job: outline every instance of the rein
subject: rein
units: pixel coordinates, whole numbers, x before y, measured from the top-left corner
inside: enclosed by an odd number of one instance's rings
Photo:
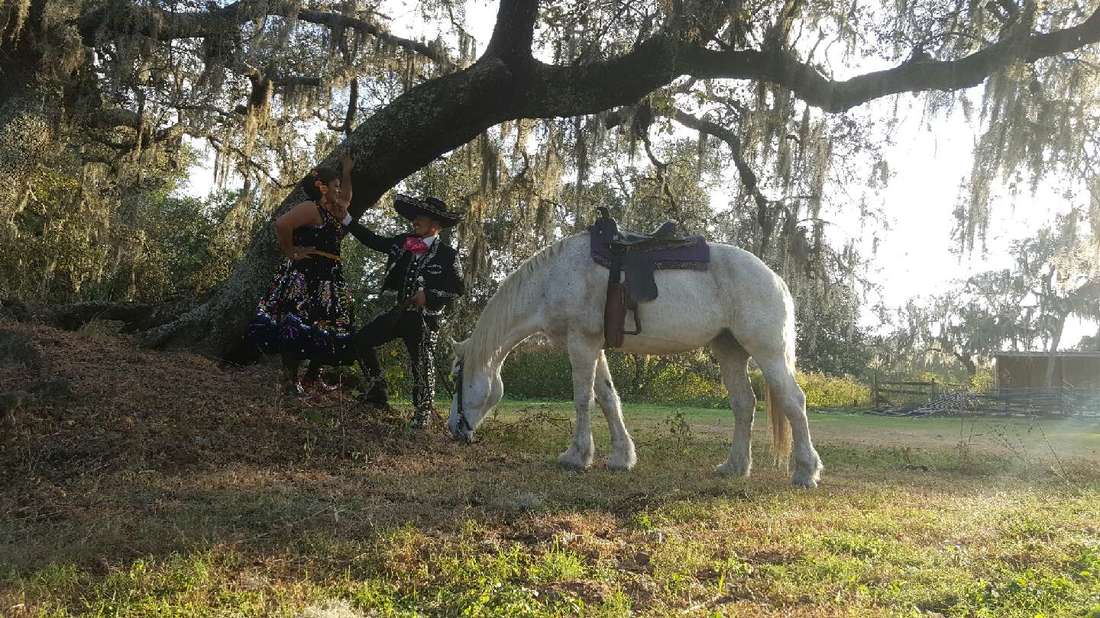
[[[459,419],[459,429],[472,432],[473,428],[469,423],[464,412],[463,397],[463,364],[461,360],[457,365],[457,368],[455,380],[456,408]]]

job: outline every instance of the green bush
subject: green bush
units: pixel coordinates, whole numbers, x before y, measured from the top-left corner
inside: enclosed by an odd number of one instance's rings
[[[561,351],[541,349],[534,351],[520,349],[510,355],[502,369],[502,375],[506,396],[515,399],[543,399],[568,400],[573,398],[570,363],[567,354]]]
[[[808,408],[823,408],[856,407],[869,405],[870,399],[870,387],[849,376],[831,376],[815,372],[803,373],[799,372],[796,377],[806,396],[806,403]]]
[[[672,357],[662,363],[644,368],[645,384],[640,387],[635,382],[640,370],[635,364],[638,360],[617,352],[610,352],[608,356],[609,367],[620,395],[624,401],[716,407],[728,406],[727,392],[720,379],[717,364],[707,356],[688,355]],[[528,346],[517,350],[510,356],[502,370],[506,397],[514,399],[570,400],[573,396],[570,367],[567,354],[563,351],[543,346]],[[851,376],[833,376],[813,372],[797,374],[797,379],[806,394],[807,406],[813,408],[864,406],[869,403],[871,389]],[[750,371],[750,381],[759,401],[763,400],[764,378],[757,368]]]
[[[728,397],[724,386],[719,379],[674,363],[669,365],[654,378],[648,395],[640,393],[630,399],[665,404],[680,404],[713,407],[728,405]]]
[[[991,367],[983,367],[978,370],[976,374],[969,379],[969,386],[971,391],[978,393],[988,393],[993,390],[994,382],[994,375]]]
[[[870,387],[851,376],[833,376],[817,372],[796,372],[796,380],[805,393],[807,408],[865,407],[870,404]],[[753,369],[750,373],[750,381],[758,400],[762,400],[765,383],[761,370]]]
[[[652,362],[644,367],[645,384],[640,387],[635,382],[640,369],[634,364],[639,361],[619,352],[609,352],[607,361],[621,399],[628,402],[703,407],[724,407],[729,404],[726,390],[720,379],[717,363],[707,355],[685,355],[668,357],[660,362]],[[541,345],[522,346],[509,356],[501,372],[507,398],[517,400],[571,400],[573,396],[570,365],[567,352]],[[816,372],[799,373],[795,377],[805,393],[808,408],[866,407],[870,400],[870,387],[849,376],[832,376]],[[411,383],[407,376],[407,357],[402,344],[398,341],[379,348],[379,357],[384,369],[391,397],[408,397],[411,391]],[[760,369],[751,369],[749,373],[750,382],[758,401],[763,401],[764,381]],[[437,361],[439,368],[449,367],[449,353],[440,345]],[[447,397],[447,387],[440,381],[448,378],[441,376],[437,386],[437,397]]]
[[[700,406],[725,405],[727,400],[724,388],[717,378],[717,368],[712,372],[688,362],[667,362],[655,373],[647,372],[644,388],[639,389],[635,382],[637,370],[632,359],[621,353],[608,353],[608,365],[621,398],[627,401],[642,401],[650,403],[702,405]],[[567,400],[574,398],[568,355],[563,351],[543,346],[531,346],[517,351],[510,356],[502,370],[506,396],[515,399],[534,399]]]

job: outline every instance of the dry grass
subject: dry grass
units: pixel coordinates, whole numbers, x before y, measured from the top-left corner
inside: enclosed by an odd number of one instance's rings
[[[0,615],[455,615],[670,615],[845,615],[938,613],[952,615],[1079,615],[1100,612],[1100,481],[1096,453],[1100,435],[1095,424],[1042,424],[817,415],[811,420],[826,467],[823,485],[812,493],[791,489],[780,472],[760,464],[751,480],[724,479],[709,473],[728,448],[729,413],[684,409],[684,424],[668,422],[670,411],[638,407],[627,414],[639,444],[640,466],[628,475],[597,468],[582,474],[562,471],[553,464],[569,433],[568,405],[511,406],[484,426],[479,443],[465,448],[437,433],[410,434],[399,417],[371,418],[339,398],[322,407],[286,406],[275,394],[271,369],[222,370],[201,357],[139,351],[123,340],[0,323],[31,338],[46,358],[46,367],[0,366],[0,391],[29,393],[10,413],[0,442]],[[74,395],[59,399],[36,394],[35,385],[49,377],[69,380]],[[769,461],[763,434],[757,442],[757,462]]]

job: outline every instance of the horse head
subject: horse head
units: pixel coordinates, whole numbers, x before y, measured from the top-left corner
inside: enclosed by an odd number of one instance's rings
[[[455,385],[455,390],[447,426],[453,437],[468,443],[472,441],[476,429],[501,398],[503,394],[503,386],[498,369],[491,368],[487,362],[470,359],[468,340],[458,342],[452,341],[455,356],[451,374]]]

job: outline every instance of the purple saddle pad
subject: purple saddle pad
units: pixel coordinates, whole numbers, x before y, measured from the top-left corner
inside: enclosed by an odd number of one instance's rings
[[[702,236],[692,236],[677,240],[656,241],[650,246],[634,244],[612,255],[611,240],[616,237],[617,225],[611,218],[600,218],[589,229],[591,254],[595,262],[610,269],[613,263],[613,257],[617,259],[618,266],[624,275],[626,289],[631,305],[656,299],[659,293],[655,278],[655,271],[677,269],[706,270],[709,262],[709,247]]]
[[[656,269],[679,269],[706,270],[710,260],[709,247],[703,236],[689,236],[684,239],[684,243],[673,246],[661,247],[646,251],[630,251],[622,257],[644,255],[647,261],[651,261]],[[609,267],[611,260],[611,253],[610,242],[598,234],[590,232],[590,247],[593,260],[604,267]]]

